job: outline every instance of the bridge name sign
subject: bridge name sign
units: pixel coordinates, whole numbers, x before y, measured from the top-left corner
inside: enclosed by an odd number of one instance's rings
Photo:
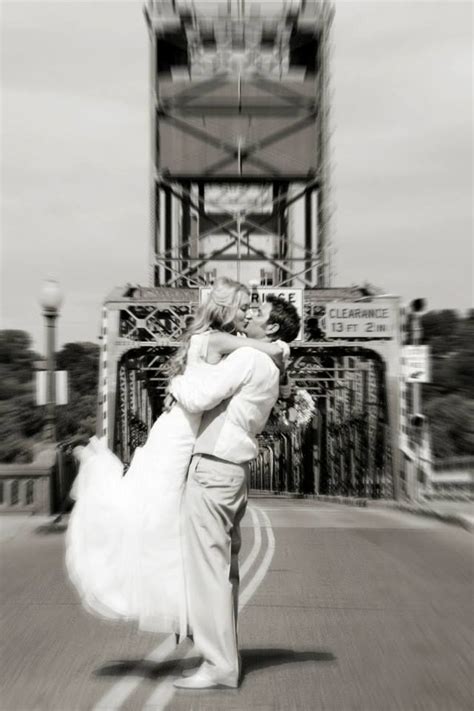
[[[326,314],[322,321],[322,325],[328,338],[361,338],[376,339],[381,338],[386,339],[395,337],[396,322],[394,306],[390,303],[379,300],[370,303],[352,302],[327,302],[326,307]]]

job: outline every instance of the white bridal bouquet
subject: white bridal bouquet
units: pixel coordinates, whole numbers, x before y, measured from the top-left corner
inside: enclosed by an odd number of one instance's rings
[[[266,429],[277,430],[282,429],[282,427],[295,426],[304,430],[310,423],[316,411],[316,405],[311,395],[306,389],[300,388],[292,389],[292,391],[288,398],[280,398],[275,405],[270,416]]]

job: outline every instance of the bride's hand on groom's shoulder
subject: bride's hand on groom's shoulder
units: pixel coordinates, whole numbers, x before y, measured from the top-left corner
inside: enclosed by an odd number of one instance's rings
[[[163,412],[169,412],[174,404],[176,403],[176,400],[172,394],[168,392],[166,395],[164,402],[163,408]]]

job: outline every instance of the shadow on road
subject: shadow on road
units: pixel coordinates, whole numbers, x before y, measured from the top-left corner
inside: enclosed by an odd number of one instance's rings
[[[35,528],[34,533],[39,535],[58,534],[64,534],[67,529],[67,524],[66,524],[55,520],[39,526]]]
[[[335,655],[329,652],[317,651],[296,652],[288,649],[242,649],[242,679],[256,671],[270,667],[288,664],[312,662],[316,663],[337,661]],[[138,676],[152,680],[157,679],[175,670],[177,666],[187,668],[197,666],[200,661],[200,657],[193,657],[183,660],[175,659],[158,663],[144,659],[130,660],[117,660],[103,666],[94,672],[95,677],[124,677],[129,675]]]
[[[336,656],[330,652],[320,651],[311,651],[299,652],[287,649],[271,648],[268,649],[262,648],[260,649],[247,649],[241,650],[242,662],[242,678],[256,671],[270,667],[288,664],[312,662],[314,663],[327,662],[333,662],[337,660]]]
[[[114,661],[101,667],[94,672],[95,677],[104,677],[108,676],[121,677],[130,675],[135,676],[140,676],[151,680],[159,678],[176,669],[178,665],[184,668],[197,666],[202,659],[199,657],[186,658],[184,665],[181,660],[175,659],[158,663],[144,659],[130,660],[120,660]]]

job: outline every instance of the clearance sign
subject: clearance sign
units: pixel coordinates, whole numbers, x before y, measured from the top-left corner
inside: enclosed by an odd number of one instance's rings
[[[303,336],[303,289],[294,288],[262,287],[256,287],[251,290],[250,302],[252,307],[256,308],[267,300],[268,296],[272,295],[283,299],[293,304],[296,309],[301,320],[301,328],[296,340],[302,340]],[[212,287],[204,287],[200,289],[200,300],[203,304],[207,299]]]
[[[353,302],[330,302],[326,304],[326,314],[323,322],[327,338],[366,338],[375,339],[382,338],[386,339],[395,337],[396,320],[394,306],[387,301],[377,300],[369,303]]]

